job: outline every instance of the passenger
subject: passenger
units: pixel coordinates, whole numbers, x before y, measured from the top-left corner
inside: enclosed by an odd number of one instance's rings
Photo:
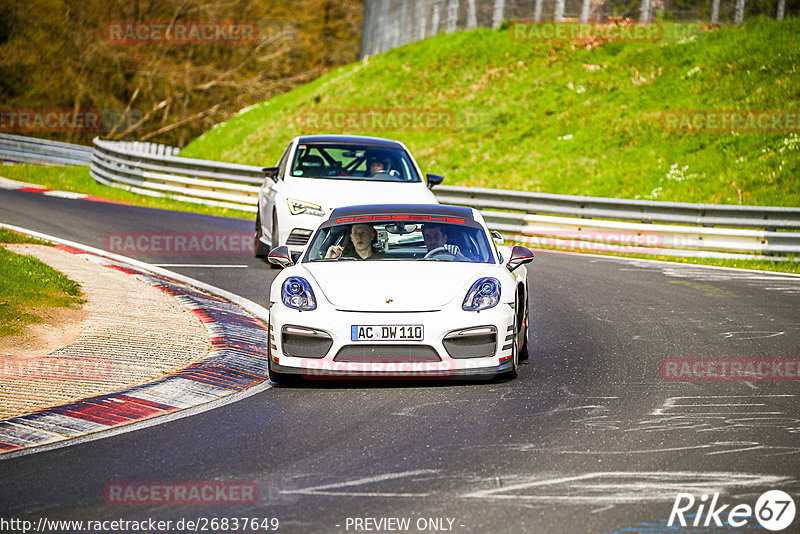
[[[381,259],[385,256],[382,251],[376,250],[374,246],[378,239],[377,231],[370,224],[355,224],[350,229],[349,238],[348,242],[344,247],[339,245],[333,245],[328,248],[325,258],[330,259],[335,259],[342,256],[352,258],[364,260],[368,259],[372,260]]]

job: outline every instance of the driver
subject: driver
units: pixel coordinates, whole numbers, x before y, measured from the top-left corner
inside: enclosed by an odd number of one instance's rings
[[[325,258],[330,259],[335,259],[341,256],[363,260],[369,259],[371,260],[384,258],[383,252],[375,249],[373,245],[377,242],[378,238],[377,232],[374,227],[368,224],[354,224],[350,229],[350,238],[345,246],[333,245],[328,248]]]
[[[447,243],[448,238],[445,226],[437,223],[429,223],[422,226],[422,233],[425,244],[429,252],[439,248],[443,248],[449,253],[455,255],[464,256],[459,247],[454,244]]]
[[[368,174],[371,176],[380,172],[388,171],[389,167],[388,160],[384,160],[374,157],[368,159]]]

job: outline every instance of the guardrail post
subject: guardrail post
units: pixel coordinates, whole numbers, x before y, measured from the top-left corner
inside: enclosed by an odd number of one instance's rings
[[[734,22],[737,26],[743,22],[745,5],[745,0],[737,0],[736,5],[735,19]]]
[[[590,10],[591,4],[591,0],[583,0],[580,21],[583,24],[587,24],[589,20]]]
[[[563,22],[564,17],[565,5],[565,0],[556,0],[554,18],[554,22]]]
[[[505,12],[505,0],[494,0],[494,6],[492,20],[492,29],[496,29],[499,28],[503,21]]]
[[[447,11],[446,33],[454,33],[457,29],[457,22],[459,6],[459,0],[449,0]]]
[[[651,9],[651,0],[642,0],[640,11],[641,11],[640,18],[640,24],[647,24],[651,22],[651,16],[652,18]]]
[[[467,23],[466,28],[469,30],[477,28],[477,22],[475,0],[468,0]]]

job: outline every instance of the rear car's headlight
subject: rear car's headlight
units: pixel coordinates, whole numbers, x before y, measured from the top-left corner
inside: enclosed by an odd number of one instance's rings
[[[467,294],[462,306],[463,309],[469,311],[478,311],[491,308],[497,305],[500,299],[500,284],[497,279],[489,277],[484,277],[475,282]]]
[[[307,214],[319,216],[324,216],[325,212],[321,207],[321,206],[310,202],[294,199],[287,199],[289,210],[292,215],[297,215],[305,213]]]
[[[301,277],[292,276],[286,279],[282,288],[282,301],[288,307],[300,310],[314,310],[316,307],[316,300],[312,289],[307,280]]]

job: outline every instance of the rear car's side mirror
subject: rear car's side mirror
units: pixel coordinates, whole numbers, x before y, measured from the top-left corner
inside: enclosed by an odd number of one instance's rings
[[[278,181],[279,171],[279,167],[266,167],[262,169],[262,173],[265,178],[269,178],[276,182]]]
[[[431,189],[435,186],[439,185],[443,182],[444,178],[443,176],[434,174],[426,174],[427,184],[428,188]]]
[[[533,260],[534,256],[533,252],[528,248],[520,246],[514,246],[512,250],[511,257],[507,264],[508,271],[513,271],[521,265],[529,263]]]
[[[503,245],[504,243],[504,238],[498,231],[494,230],[490,232],[493,239],[493,241],[498,245]]]
[[[278,265],[282,268],[286,268],[293,265],[294,263],[290,254],[288,247],[284,245],[276,248],[271,251],[268,256],[268,262]]]

